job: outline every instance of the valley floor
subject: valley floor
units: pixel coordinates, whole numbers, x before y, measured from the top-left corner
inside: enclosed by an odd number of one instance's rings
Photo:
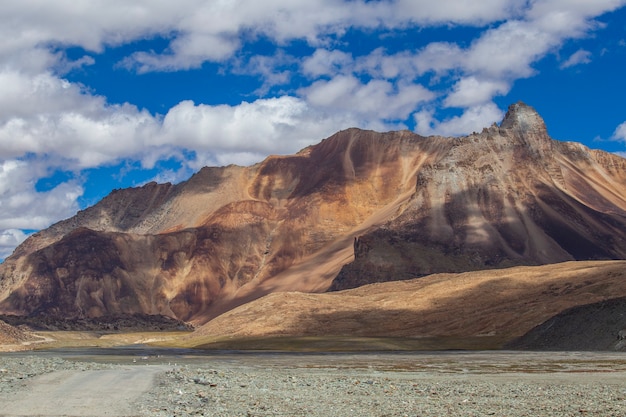
[[[339,354],[230,353],[220,352],[190,355],[189,351],[128,349],[124,350],[81,349],[50,352],[3,354],[0,358],[0,404],[6,405],[0,415],[165,416],[289,416],[296,415],[319,416],[399,416],[403,415],[438,416],[444,415],[467,416],[503,415],[522,416],[626,415],[626,355],[617,353],[446,352]],[[134,388],[131,393],[125,384],[109,383],[117,380],[132,380]],[[50,392],[69,401],[51,401]]]

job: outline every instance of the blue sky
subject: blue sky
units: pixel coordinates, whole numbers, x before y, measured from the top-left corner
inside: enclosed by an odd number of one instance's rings
[[[150,180],[180,182],[204,165],[252,164],[271,154],[290,154],[350,126],[386,131],[406,128],[425,135],[459,136],[500,121],[509,104],[521,100],[535,107],[546,121],[551,136],[626,156],[626,0],[448,0],[310,1],[282,0],[179,0],[175,2],[156,0],[26,0],[0,3],[0,173],[0,259],[6,257],[28,234],[68,217],[108,194],[112,189],[140,185]]]

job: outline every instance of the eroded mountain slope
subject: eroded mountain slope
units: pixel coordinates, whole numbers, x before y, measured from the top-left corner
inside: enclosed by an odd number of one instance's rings
[[[544,123],[532,108],[519,104],[512,106],[500,127],[495,125],[469,137],[456,139],[450,151],[433,166],[425,166],[418,174],[416,189],[400,215],[392,219],[382,227],[359,237],[355,245],[355,261],[343,268],[331,287],[336,290],[356,287],[365,283],[404,279],[439,272],[457,272],[522,264],[542,264],[573,260],[626,258],[626,160],[603,152],[592,151],[579,144],[553,141],[548,137]]]
[[[115,191],[100,203],[31,237],[1,266],[3,294],[2,311],[13,314],[47,314],[71,316],[139,313],[166,314],[187,320],[202,318],[228,308],[242,297],[256,297],[266,289],[257,290],[282,272],[314,263],[323,263],[328,272],[286,282],[289,288],[305,291],[324,291],[350,253],[337,260],[335,248],[351,249],[353,230],[377,223],[377,213],[390,211],[388,206],[409,197],[416,170],[425,162],[433,160],[446,150],[445,144],[425,140],[408,132],[381,134],[352,129],[340,133],[291,157],[271,157],[254,167],[205,168],[188,181],[177,186],[149,184],[141,188]],[[247,294],[237,295],[242,287],[252,288]]]
[[[464,138],[421,137],[408,131],[383,133],[349,129],[291,156],[272,156],[252,167],[204,168],[187,181],[176,185],[151,183],[139,188],[115,191],[94,206],[29,238],[0,267],[0,312],[12,314],[44,314],[74,317],[144,313],[161,314],[201,323],[239,305],[275,291],[320,292],[362,285],[371,282],[412,278],[435,272],[453,272],[517,265],[542,264],[577,259],[626,259],[626,160],[614,155],[590,150],[579,144],[551,141],[541,118],[533,109],[519,102],[511,107],[502,124]]]

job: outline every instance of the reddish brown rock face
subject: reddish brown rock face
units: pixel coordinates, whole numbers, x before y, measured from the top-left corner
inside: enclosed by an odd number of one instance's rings
[[[626,160],[615,155],[590,150],[579,144],[556,142],[548,137],[543,120],[532,108],[520,103],[511,106],[502,124],[464,138],[421,137],[407,131],[385,133],[348,129],[292,156],[273,156],[252,167],[204,168],[186,182],[176,185],[151,183],[139,188],[115,191],[94,206],[29,238],[0,267],[0,312],[18,314],[47,314],[73,317],[139,313],[160,314],[201,323],[236,306],[275,291],[317,292],[354,287],[373,282],[413,278],[436,272],[457,272],[514,265],[543,264],[578,259],[626,259]]]

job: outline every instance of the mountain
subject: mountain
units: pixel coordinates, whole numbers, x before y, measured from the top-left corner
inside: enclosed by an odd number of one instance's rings
[[[0,267],[0,314],[45,315],[70,318],[146,314],[159,314],[201,324],[237,306],[278,291],[320,292],[356,287],[375,282],[408,279],[441,272],[455,272],[590,259],[626,259],[626,159],[605,152],[590,150],[580,144],[554,141],[548,136],[545,124],[533,108],[519,102],[511,106],[502,123],[462,138],[422,137],[407,131],[380,133],[355,129],[344,130],[291,156],[271,156],[255,166],[204,168],[185,182],[176,185],[150,183],[142,187],[114,191],[97,204],[28,238]]]
[[[600,151],[592,151],[577,143],[558,142],[550,139],[543,121],[531,107],[519,103],[511,106],[499,128],[495,125],[469,137],[448,140],[450,148],[434,165],[424,166],[418,173],[415,190],[399,214],[381,227],[358,238],[355,245],[355,262],[345,266],[330,288],[336,290],[356,287],[366,282],[380,282],[441,272],[457,272],[523,264],[544,264],[574,260],[603,259],[626,259],[626,160]]]

